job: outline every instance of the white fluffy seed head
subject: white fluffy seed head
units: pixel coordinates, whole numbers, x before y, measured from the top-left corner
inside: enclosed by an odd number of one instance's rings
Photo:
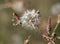
[[[25,11],[22,17],[20,18],[22,23],[22,26],[31,27],[29,28],[34,28],[35,30],[36,26],[40,23],[39,15],[41,14],[39,14],[33,9],[34,10],[29,10]]]

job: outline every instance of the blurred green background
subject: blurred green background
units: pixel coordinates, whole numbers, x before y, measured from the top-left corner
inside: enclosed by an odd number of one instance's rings
[[[8,3],[13,3],[14,1],[20,1],[20,0],[0,0],[0,44],[23,44],[24,40],[27,38],[28,35],[32,35],[31,39],[30,40],[29,44],[47,44],[47,42],[43,40],[42,37],[40,36],[40,30],[38,30],[38,32],[35,31],[30,29],[29,28],[25,29],[20,26],[14,26],[12,25],[13,22],[12,22],[12,13],[15,12],[18,14],[21,15],[21,12],[20,11],[19,12],[7,6],[5,4],[7,4],[8,5]],[[47,19],[49,15],[52,16],[56,19],[55,17],[52,15],[52,13],[51,13],[51,7],[52,7],[52,5],[56,4],[56,3],[60,3],[60,0],[22,0],[24,2],[25,6],[27,9],[36,9],[36,10],[40,10],[40,13],[41,13],[41,20],[42,20],[42,22],[46,21],[47,22]],[[14,43],[14,39],[12,40],[12,36],[15,36],[16,35],[17,37],[15,38],[20,39],[20,42],[17,43]],[[56,32],[59,35],[60,35],[60,25],[58,27],[57,31]],[[56,44],[60,44],[60,40],[56,40]],[[52,23],[52,28],[54,28],[55,25],[56,23],[56,21],[55,24]],[[18,36],[21,38],[18,38]],[[52,21],[55,20],[53,19]],[[44,25],[44,24],[41,24]],[[41,28],[42,29],[42,28]],[[14,37],[13,37],[14,38]],[[17,41],[18,41],[18,40]]]

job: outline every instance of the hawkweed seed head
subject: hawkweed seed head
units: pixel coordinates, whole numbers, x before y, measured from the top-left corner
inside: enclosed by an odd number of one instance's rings
[[[25,11],[21,18],[22,26],[26,26],[31,28],[35,28],[33,29],[37,28],[34,26],[37,25],[40,23],[39,15],[41,14],[38,14],[38,10],[37,12],[33,9],[34,10],[29,10]]]
[[[12,25],[17,25],[21,23],[21,26],[24,27],[28,27],[34,29],[36,29],[38,27],[36,26],[40,24],[40,19],[39,15],[40,17],[39,10],[37,11],[36,12],[34,8],[33,10],[26,10],[20,18],[18,15],[19,14],[13,13],[13,17],[15,18],[17,23]]]

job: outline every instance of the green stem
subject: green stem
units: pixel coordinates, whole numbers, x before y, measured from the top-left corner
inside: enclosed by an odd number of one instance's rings
[[[59,24],[60,23],[57,23],[52,33],[52,37],[53,37],[57,28]]]

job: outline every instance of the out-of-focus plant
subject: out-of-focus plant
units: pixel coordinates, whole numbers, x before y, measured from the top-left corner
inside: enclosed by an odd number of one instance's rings
[[[25,10],[24,3],[23,1],[19,0],[20,1],[15,1],[9,2],[9,1],[3,4],[0,4],[0,10],[4,9],[5,8],[10,8],[18,12],[23,12]]]
[[[14,19],[13,17],[13,22],[15,17],[16,22],[17,21],[15,25],[15,23],[13,24],[14,26],[19,25],[21,25],[23,27],[29,27],[33,29],[40,29],[38,28],[40,24],[40,19],[39,15],[40,17],[39,13],[41,13],[39,11],[35,12],[35,10],[30,11],[32,10],[29,11],[28,9],[27,11],[25,11],[23,15],[20,17],[15,13],[13,15]],[[55,44],[55,40],[58,39],[60,39],[60,36],[59,38],[55,32],[59,24],[59,22],[58,22],[60,19],[59,20],[60,17],[58,16],[57,24],[51,34],[51,19],[49,15],[47,26],[46,28],[47,34],[46,36],[42,31],[43,35],[42,33],[41,36],[48,41],[48,44]],[[28,39],[27,41],[29,41]],[[26,42],[26,44],[27,44],[27,43]]]
[[[40,23],[40,19],[39,15],[40,17],[39,11],[35,11],[33,8],[33,10],[29,10],[25,11],[21,17],[20,17],[15,13],[13,14],[13,18],[14,16],[17,22],[16,24],[14,22],[13,25],[17,25],[19,24],[20,26],[20,23],[22,27],[29,27],[33,29],[39,28],[38,27],[38,26]],[[14,21],[14,20],[15,19],[11,20]]]
[[[34,29],[36,30],[39,29],[39,26],[40,26],[40,13],[39,10],[38,11],[36,11],[34,9],[33,10],[26,10],[23,12],[22,16],[19,17],[18,14],[15,13],[15,12],[13,13],[13,18],[12,21],[15,21],[16,20],[16,23],[13,23],[14,26],[21,25],[22,27],[28,27],[32,29]],[[46,41],[48,41],[48,43],[47,44],[55,44],[55,42],[57,39],[60,39],[60,37],[56,34],[56,32],[55,32],[60,22],[60,15],[58,15],[57,23],[54,29],[53,29],[53,31],[51,31],[51,17],[50,16],[48,17],[48,23],[47,22],[46,33],[48,34],[46,35],[42,32],[43,34],[40,35],[43,37],[43,39],[46,39]],[[58,7],[56,7],[56,5],[52,7],[52,12],[54,14],[54,12],[56,12],[55,14],[60,14],[60,12],[58,11],[59,9]],[[25,40],[24,44],[28,44],[30,37],[29,35],[27,40]],[[54,7],[55,7],[55,8]],[[57,8],[57,9],[56,8]],[[58,9],[58,10],[57,10]],[[56,11],[55,10],[56,10]],[[57,12],[56,11],[57,11]]]

